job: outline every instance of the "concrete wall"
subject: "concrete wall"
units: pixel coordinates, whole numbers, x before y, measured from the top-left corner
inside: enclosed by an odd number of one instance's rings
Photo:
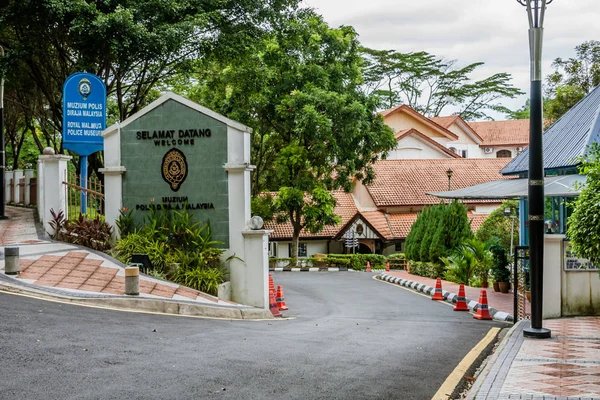
[[[591,315],[600,315],[600,278],[598,270],[566,270],[566,256],[573,256],[566,251],[567,243],[564,235],[545,235],[544,244],[544,282],[543,305],[543,318],[552,318],[566,316]],[[579,259],[582,263],[588,260]]]
[[[385,118],[385,123],[389,126],[396,132],[409,129],[414,128],[427,136],[434,138],[445,137],[429,125],[417,119],[417,118],[403,112],[396,112],[386,117]]]
[[[431,144],[412,135],[409,135],[398,141],[395,149],[389,152],[387,159],[393,160],[396,159],[436,159],[451,158],[451,156],[436,148]],[[446,142],[446,138],[434,137],[433,139],[438,142]],[[446,143],[441,143],[444,147]]]
[[[327,244],[328,240],[319,240],[303,241],[301,238],[300,243],[307,243],[307,257],[312,257],[316,254],[327,254]],[[289,247],[291,241],[276,241],[277,247],[277,258],[290,258]],[[330,253],[334,253],[332,250]],[[331,242],[332,244],[335,242]]]

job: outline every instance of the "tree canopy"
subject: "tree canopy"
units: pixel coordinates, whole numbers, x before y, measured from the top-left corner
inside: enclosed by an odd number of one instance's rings
[[[488,113],[492,111],[507,111],[498,100],[505,98],[513,98],[524,93],[511,84],[511,75],[506,73],[497,73],[484,79],[474,81],[469,77],[478,67],[483,66],[482,62],[473,63],[461,68],[457,67],[457,62],[453,60],[444,60],[426,52],[401,53],[393,50],[376,50],[365,48],[364,55],[368,66],[365,76],[364,90],[377,96],[381,107],[390,108],[400,104],[405,104],[429,117],[439,116],[445,113],[452,112],[466,120],[491,119]]]
[[[381,116],[376,113],[376,101],[360,90],[362,75],[362,59],[356,32],[350,27],[330,28],[320,17],[309,10],[301,10],[295,18],[283,21],[259,43],[254,46],[250,55],[225,62],[212,61],[204,65],[197,77],[199,85],[188,92],[191,97],[222,113],[253,127],[253,162],[257,166],[252,189],[255,195],[265,191],[276,192],[273,204],[279,213],[279,221],[287,220],[293,224],[295,243],[302,229],[314,232],[337,222],[333,212],[335,201],[330,191],[342,188],[349,190],[354,179],[369,182],[375,176],[371,165],[382,154],[395,146],[395,140],[391,129],[384,124]]]

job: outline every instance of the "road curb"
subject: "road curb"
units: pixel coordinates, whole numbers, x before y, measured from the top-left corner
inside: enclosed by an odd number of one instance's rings
[[[269,268],[269,272],[346,272],[352,269],[351,268],[345,267],[335,268],[331,267],[329,268],[307,267],[282,267],[280,268]]]
[[[120,297],[79,297],[47,292],[42,289],[29,288],[2,281],[0,285],[0,292],[23,295],[44,300],[56,301],[78,305],[114,309],[123,311],[153,313],[169,315],[190,316],[220,319],[257,320],[274,319],[270,311],[246,306],[246,307],[215,306],[203,304],[195,304],[190,302],[170,301],[157,299],[134,297],[130,298]]]
[[[497,363],[499,362],[499,358],[504,355],[504,351],[512,351],[508,348],[509,342],[513,342],[515,334],[520,334],[528,321],[522,320],[512,326],[500,341],[492,355],[485,360],[479,373],[475,376],[476,380],[472,387],[469,390],[464,400],[475,400],[480,397],[478,394],[485,395],[485,399],[488,393],[492,388],[493,384],[488,382],[486,387],[484,387],[489,376],[491,378],[490,374],[494,368],[498,369]],[[507,373],[509,369],[505,369],[504,372]]]
[[[432,295],[435,289],[427,285],[413,281],[392,276],[385,273],[376,276],[377,279],[394,284],[415,290],[416,291],[421,292],[427,295]],[[505,312],[499,311],[489,306],[489,312],[493,319],[493,320],[503,322],[513,322],[514,320],[512,315]],[[443,290],[442,294],[445,302],[452,304],[456,304],[457,298],[457,294]],[[465,298],[469,310],[475,312],[479,308],[480,304],[476,301]]]

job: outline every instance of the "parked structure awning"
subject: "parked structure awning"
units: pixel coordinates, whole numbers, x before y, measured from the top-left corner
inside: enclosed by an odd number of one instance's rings
[[[509,199],[526,198],[528,195],[528,179],[523,178],[521,179],[499,180],[484,183],[457,190],[444,192],[432,192],[426,193],[440,198],[457,199]],[[578,184],[584,184],[587,178],[582,175],[564,175],[562,176],[553,176],[545,178],[545,197],[574,197],[580,195],[580,190]]]

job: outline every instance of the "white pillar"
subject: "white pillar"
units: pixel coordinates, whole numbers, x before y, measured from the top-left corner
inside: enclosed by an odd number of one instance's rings
[[[29,205],[31,204],[31,179],[34,178],[34,170],[32,169],[25,169],[24,171],[25,183],[25,188],[24,186],[25,194],[25,198],[24,205],[28,206]]]
[[[64,187],[63,181],[66,180],[67,166],[72,157],[63,155],[42,155],[38,158],[43,164],[43,183],[41,192],[43,208],[42,222],[45,230],[50,233],[54,233],[48,222],[53,219],[50,210],[53,209],[55,213],[63,211],[66,220],[68,217],[68,212],[66,198],[66,191]]]
[[[243,304],[265,309],[269,309],[268,280],[269,269],[268,260],[268,240],[269,234],[273,231],[267,230],[248,230],[243,232],[245,252],[245,265],[243,269],[239,270],[231,271],[232,290],[235,276],[235,280],[238,284],[238,290],[240,287],[239,283],[242,282],[243,289],[234,294],[238,297],[232,300]]]
[[[37,207],[39,220],[43,220],[44,210],[45,209],[43,200],[44,200],[43,196],[44,188],[44,162],[38,158],[37,171]]]
[[[23,170],[14,170],[13,172],[13,176],[14,198],[14,203],[16,204],[20,204],[20,198],[21,190],[22,190],[19,184],[20,183],[20,179],[23,178]]]
[[[13,178],[13,171],[5,171],[5,203],[9,203],[11,200],[11,181]]]
[[[99,169],[99,172],[103,173],[105,177],[104,184],[104,188],[105,220],[109,225],[113,227],[113,236],[117,238],[120,236],[116,224],[116,222],[120,215],[120,211],[123,207],[122,202],[122,175],[125,171],[125,167],[107,167]]]

